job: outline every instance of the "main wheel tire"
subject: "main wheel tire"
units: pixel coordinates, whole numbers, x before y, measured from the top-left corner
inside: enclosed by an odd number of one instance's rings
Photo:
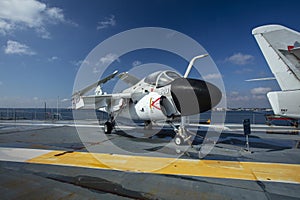
[[[113,128],[112,123],[107,121],[106,123],[105,121],[104,128],[104,133],[107,134],[111,134]]]
[[[178,146],[183,144],[184,142],[184,140],[181,136],[177,135],[176,135],[174,139],[175,144],[178,145]]]
[[[147,130],[152,130],[152,122],[150,121],[145,121],[144,124],[144,129]]]

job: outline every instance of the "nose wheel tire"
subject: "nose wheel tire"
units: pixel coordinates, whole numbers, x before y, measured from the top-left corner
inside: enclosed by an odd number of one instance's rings
[[[107,121],[106,123],[105,121],[104,128],[104,133],[107,134],[111,134],[113,128],[112,123]]]
[[[181,136],[177,135],[176,135],[174,139],[175,144],[178,145],[178,146],[183,144],[184,142],[184,140]]]

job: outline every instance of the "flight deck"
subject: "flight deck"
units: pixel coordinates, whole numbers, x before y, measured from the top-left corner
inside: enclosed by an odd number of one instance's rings
[[[212,148],[209,152],[205,152],[204,139],[210,139],[209,125],[191,124],[191,128],[197,130],[197,134],[192,145],[177,146],[172,142],[174,135],[172,129],[164,128],[155,135],[149,136],[149,132],[140,127],[121,127],[111,134],[104,135],[103,126],[93,121],[79,123],[75,125],[73,121],[61,121],[51,122],[24,120],[20,120],[16,122],[9,120],[1,120],[0,125],[0,188],[3,199],[17,199],[21,198],[32,199],[173,199],[299,199],[300,169],[300,137],[298,128],[280,126],[252,125],[249,140],[249,149],[245,147],[246,141],[242,124],[226,124],[218,140],[214,140]]]

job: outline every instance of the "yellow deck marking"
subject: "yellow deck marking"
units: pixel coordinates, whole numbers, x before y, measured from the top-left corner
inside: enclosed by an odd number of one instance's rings
[[[294,164],[264,163],[254,162],[239,162],[231,161],[209,160],[197,160],[179,159],[167,158],[151,157],[135,156],[110,154],[90,153],[81,152],[65,153],[61,151],[54,151],[26,161],[32,163],[46,164],[72,166],[90,168],[138,172],[160,174],[182,175],[206,177],[219,178],[266,181],[295,183],[300,184],[300,165]]]

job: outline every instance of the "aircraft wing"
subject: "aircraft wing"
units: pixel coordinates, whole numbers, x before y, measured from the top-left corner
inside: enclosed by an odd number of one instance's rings
[[[79,91],[74,93],[73,96],[79,95],[80,96],[85,94],[94,88],[101,84],[103,84],[112,79],[118,74],[118,71],[116,71],[114,72],[110,75],[94,83]]]
[[[78,96],[80,95],[73,96],[72,101],[72,105],[73,109],[97,109],[105,107],[115,107],[112,109],[117,110],[119,105],[120,107],[124,99],[128,99],[131,98],[131,94],[129,93],[116,93],[114,94],[97,95],[83,96]]]
[[[278,25],[267,25],[255,28],[252,32],[268,64],[278,83],[280,87],[283,91],[292,90],[299,90],[300,88],[300,38],[300,33],[288,28]]]
[[[283,116],[288,117],[300,119],[300,105],[299,101],[300,97],[300,33],[286,27],[278,25],[267,25],[259,27],[255,28],[252,32],[267,62],[279,85],[282,91],[276,91],[267,93],[267,96],[275,115]]]
[[[108,111],[116,111],[120,109],[124,104],[124,100],[132,98],[131,97],[131,93],[125,93],[103,94],[101,90],[101,84],[103,84],[112,79],[118,74],[117,70],[110,75],[90,85],[79,91],[74,93],[72,96],[72,108],[75,109],[97,109],[104,108]],[[140,81],[139,79],[131,75],[130,76],[127,72],[125,73],[120,73],[119,78],[130,85],[134,85]],[[95,91],[95,95],[84,96],[84,93],[85,94],[96,87],[97,87]],[[97,93],[97,91],[98,90],[101,92]]]
[[[127,72],[124,72],[118,75],[118,77],[123,81],[129,85],[132,86],[136,84],[141,80],[135,77],[136,76],[131,75]]]
[[[294,48],[289,51],[296,56],[299,61],[300,59],[300,47],[296,47],[298,48]]]

